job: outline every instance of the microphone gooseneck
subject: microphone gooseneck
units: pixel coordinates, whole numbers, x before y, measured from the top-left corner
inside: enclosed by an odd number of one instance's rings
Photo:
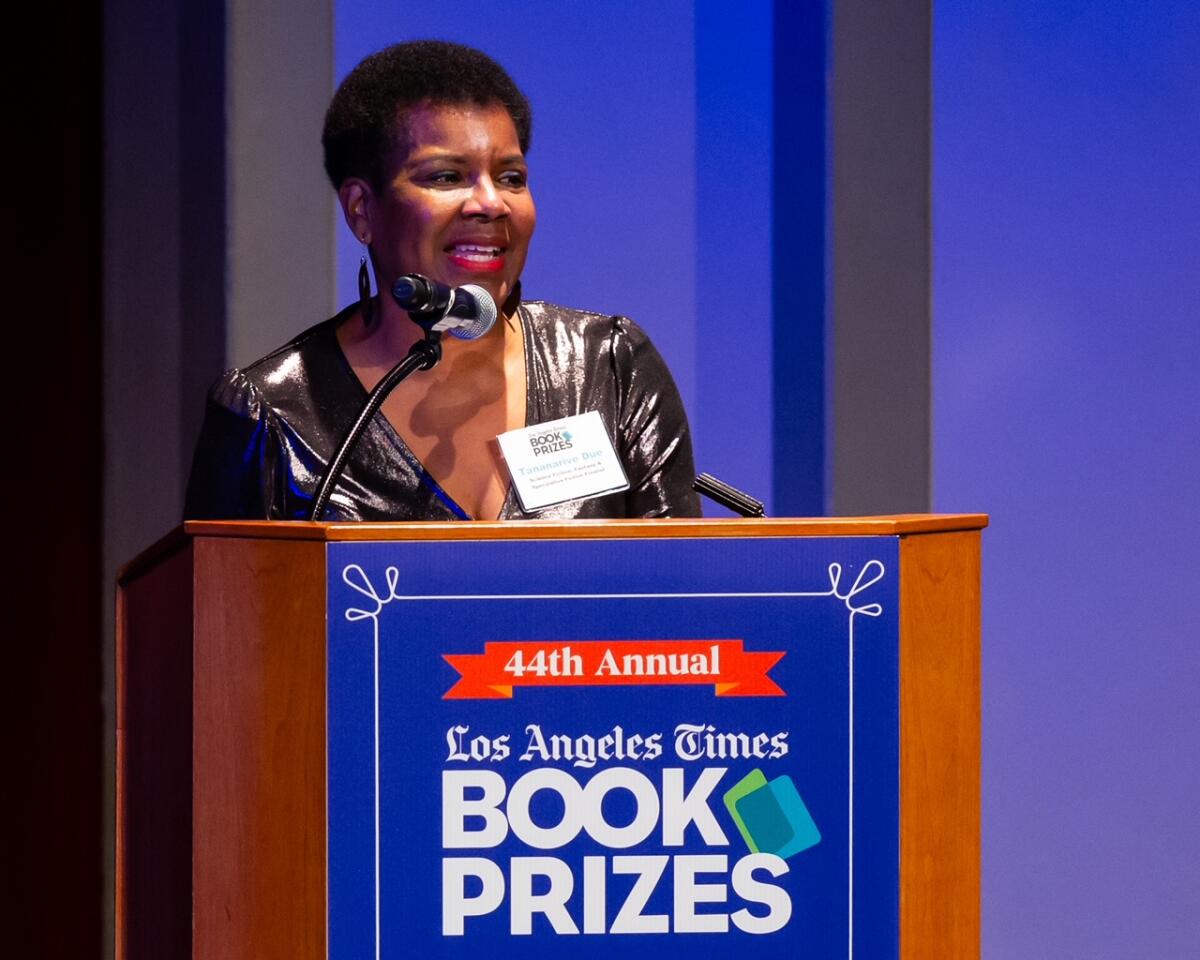
[[[371,391],[366,402],[330,460],[318,484],[308,516],[309,520],[319,520],[325,511],[337,480],[344,468],[349,456],[368,424],[392,390],[407,377],[418,370],[433,368],[441,359],[441,335],[447,332],[460,339],[476,339],[486,334],[494,325],[498,312],[492,296],[482,287],[470,285],[454,288],[418,275],[401,276],[393,285],[392,294],[396,301],[425,332],[425,337],[413,344],[407,356],[394,366]]]
[[[391,369],[371,391],[365,404],[329,462],[318,485],[308,517],[310,521],[320,520],[332,493],[333,488],[345,465],[350,453],[368,424],[391,391],[401,382],[417,370],[429,370],[441,360],[440,333],[427,332],[426,337],[414,343],[406,356]]]

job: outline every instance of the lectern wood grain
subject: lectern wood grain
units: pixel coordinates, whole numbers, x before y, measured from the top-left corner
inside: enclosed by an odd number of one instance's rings
[[[190,542],[181,542],[177,550],[164,558],[150,575],[125,582],[118,594],[117,671],[116,936],[117,956],[130,958],[187,957],[191,947],[191,819],[192,551]]]
[[[245,957],[246,944],[254,944],[255,957],[295,960],[325,957],[325,767],[324,550],[320,544],[208,539],[196,542],[195,592],[208,601],[197,605],[195,621],[194,706],[196,730],[205,734],[195,738],[193,816],[194,958]]]
[[[980,562],[978,531],[906,537],[901,540],[900,763],[901,957],[905,960],[978,957],[980,945]]]

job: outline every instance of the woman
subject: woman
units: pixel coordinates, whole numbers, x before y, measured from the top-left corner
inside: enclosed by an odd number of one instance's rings
[[[490,332],[476,340],[443,339],[443,362],[409,378],[392,392],[353,450],[322,519],[402,520],[699,516],[686,416],[668,370],[643,332],[630,321],[522,300],[519,282],[537,217],[525,169],[531,122],[528,102],[502,68],[477,50],[443,42],[425,41],[392,46],[364,60],[342,83],[328,110],[323,137],[325,164],[349,227],[369,252],[380,295],[371,299],[364,257],[359,279],[360,301],[247,368],[226,373],[212,388],[189,483],[185,513],[188,518],[306,519],[323,470],[373,387],[424,333],[388,294],[398,276],[420,274],[450,286],[475,284],[489,291],[502,315]],[[515,494],[495,440],[501,432],[598,410],[629,480],[629,490],[525,512]]]

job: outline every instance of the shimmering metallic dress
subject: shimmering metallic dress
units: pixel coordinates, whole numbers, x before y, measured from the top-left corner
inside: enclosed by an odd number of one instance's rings
[[[629,478],[630,490],[591,499],[575,500],[526,514],[510,485],[501,519],[700,516],[699,502],[691,487],[695,471],[686,416],[670,373],[644,332],[628,318],[597,315],[535,301],[522,303],[517,313],[523,326],[527,390],[526,423],[531,425],[598,409]],[[191,519],[305,519],[326,464],[365,401],[366,393],[339,346],[335,329],[355,309],[351,307],[245,369],[228,371],[212,387],[187,489],[185,516]],[[323,520],[439,520],[470,519],[425,469],[381,412],[367,427],[336,486]]]

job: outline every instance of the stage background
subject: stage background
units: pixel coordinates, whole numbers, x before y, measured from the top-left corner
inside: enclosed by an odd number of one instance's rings
[[[678,376],[695,426],[699,466],[766,498],[776,514],[937,509],[992,512],[985,539],[984,951],[987,958],[1184,956],[1200,939],[1200,828],[1191,810],[1200,787],[1200,654],[1192,539],[1200,532],[1197,242],[1200,220],[1194,159],[1200,155],[1200,11],[1171,0],[1032,3],[829,0],[828,4],[594,3],[517,2],[493,8],[318,0],[106,0],[100,42],[74,36],[50,71],[33,43],[19,63],[39,117],[81,117],[58,128],[103,133],[65,141],[52,182],[86,183],[101,169],[104,189],[26,191],[35,245],[76,265],[101,263],[102,294],[59,306],[34,263],[14,283],[31,291],[23,317],[53,305],[68,321],[40,327],[82,345],[87,368],[46,403],[50,421],[79,425],[81,470],[102,474],[103,532],[78,538],[87,555],[73,571],[103,560],[92,626],[51,629],[91,631],[76,660],[55,643],[37,647],[55,768],[79,761],[62,794],[80,797],[76,820],[112,836],[112,654],[111,587],[117,565],[177,522],[204,386],[228,363],[245,363],[338,307],[357,261],[320,172],[319,121],[333,84],[358,54],[406,36],[435,35],[475,42],[508,64],[536,102],[533,166],[541,221],[528,276],[531,293],[575,305],[628,312],[649,329]],[[103,845],[54,848],[29,884],[111,898],[111,841]],[[84,708],[102,667],[104,727]],[[41,576],[42,609],[63,608],[54,577]],[[40,541],[79,534],[67,516]],[[47,905],[46,943],[64,928]],[[64,226],[102,221],[103,237]]]
[[[1185,957],[1200,943],[1200,822],[1189,810],[1200,791],[1200,620],[1194,544],[1200,527],[1200,183],[1194,170],[1200,151],[1200,9],[1195,4],[1120,2],[937,3],[934,22],[934,507],[942,511],[977,506],[993,516],[984,541],[984,945],[987,958]]]

